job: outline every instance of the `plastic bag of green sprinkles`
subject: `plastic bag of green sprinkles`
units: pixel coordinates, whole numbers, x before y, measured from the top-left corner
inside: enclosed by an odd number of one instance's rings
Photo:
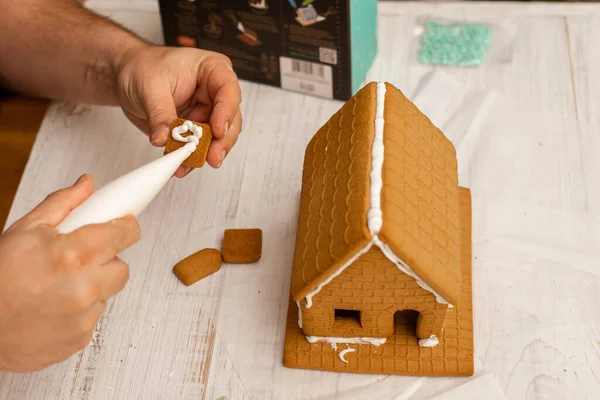
[[[488,61],[488,56],[494,33],[494,28],[490,25],[480,23],[464,22],[444,23],[432,20],[425,21],[421,42],[421,47],[419,51],[419,59],[421,63],[428,64],[435,64],[451,66],[472,66],[481,64]]]

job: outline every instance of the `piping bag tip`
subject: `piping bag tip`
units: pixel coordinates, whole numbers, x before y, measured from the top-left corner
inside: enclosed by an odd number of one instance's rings
[[[191,142],[176,150],[136,169],[114,180],[93,193],[90,197],[72,211],[57,227],[58,233],[69,233],[85,225],[103,223],[129,215],[138,216],[157,195],[170,179],[178,168],[193,152],[196,148],[196,144]]]

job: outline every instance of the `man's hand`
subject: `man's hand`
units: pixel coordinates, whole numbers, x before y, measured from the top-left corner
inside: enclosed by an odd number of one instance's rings
[[[228,58],[220,54],[191,48],[168,48],[149,45],[134,34],[105,18],[95,14],[75,0],[54,0],[50,7],[47,0],[2,1],[0,16],[0,25],[6,34],[0,34],[0,55],[11,55],[6,57],[0,56],[0,84],[18,92],[55,99],[106,105],[120,105],[129,119],[150,136],[151,142],[157,146],[164,146],[170,125],[178,116],[200,122],[210,122],[215,138],[208,153],[208,164],[218,168],[235,143],[241,130],[242,120],[239,107],[241,100],[239,83]],[[189,168],[181,167],[175,175],[180,177],[189,172]]]
[[[96,323],[103,312],[106,300],[120,291],[128,280],[129,272],[128,266],[116,255],[137,241],[141,232],[135,218],[129,217],[104,224],[88,225],[67,235],[61,235],[54,229],[72,209],[89,197],[93,189],[92,179],[84,174],[74,186],[55,192],[0,236],[0,370],[22,372],[37,370],[65,359],[88,344]]]
[[[208,122],[212,125],[214,137],[207,159],[208,164],[215,168],[219,167],[237,140],[241,130],[242,118],[240,110],[241,94],[239,83],[228,58],[218,53],[188,48],[169,48],[143,45],[133,48],[120,62],[117,71],[117,93],[118,101],[127,116],[136,126],[149,135],[151,143],[156,146],[165,146],[171,122],[178,117],[200,122]],[[181,177],[190,172],[191,168],[183,166],[177,171],[176,176]]]

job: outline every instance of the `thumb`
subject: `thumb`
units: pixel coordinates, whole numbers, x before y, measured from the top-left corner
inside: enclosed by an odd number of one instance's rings
[[[73,186],[59,190],[51,194],[28,214],[22,218],[19,222],[27,227],[32,227],[42,225],[56,226],[76,207],[88,198],[93,193],[93,178],[85,173],[76,182]]]
[[[149,135],[151,143],[155,146],[161,147],[165,145],[169,131],[169,127],[173,120],[177,119],[177,114],[175,105],[171,91],[168,85],[150,85],[150,91],[144,95],[144,102],[145,112],[149,121]]]

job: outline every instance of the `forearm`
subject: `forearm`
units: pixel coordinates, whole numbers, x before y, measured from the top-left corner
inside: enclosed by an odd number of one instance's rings
[[[0,85],[25,94],[55,99],[112,105],[116,104],[116,73],[121,60],[131,51],[145,45],[139,38],[110,21],[87,10],[73,0],[4,0],[0,17]]]

